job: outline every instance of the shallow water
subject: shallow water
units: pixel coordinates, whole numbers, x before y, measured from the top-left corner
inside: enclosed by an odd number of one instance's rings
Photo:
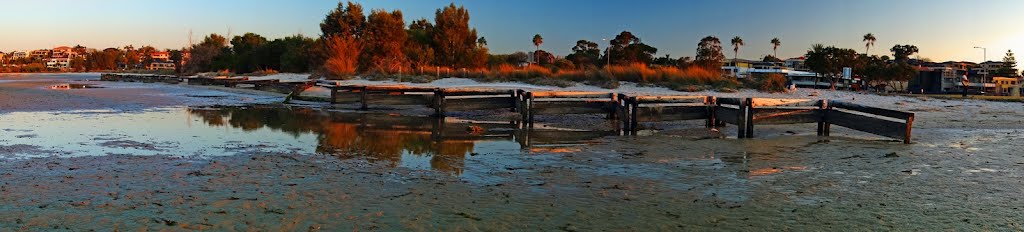
[[[1024,157],[1017,152],[1024,144],[1021,126],[991,129],[949,128],[935,121],[915,130],[916,143],[909,145],[839,128],[828,138],[813,137],[813,126],[758,127],[758,139],[712,139],[658,134],[647,136],[609,136],[617,133],[524,129],[512,122],[488,122],[368,113],[340,112],[277,105],[185,106],[45,111],[31,110],[0,113],[0,230],[90,230],[137,229],[176,230],[468,230],[646,231],[651,230],[800,230],[1021,231],[1024,213]],[[1020,121],[1020,114],[997,119],[1006,125]],[[196,91],[164,93],[189,100]]]

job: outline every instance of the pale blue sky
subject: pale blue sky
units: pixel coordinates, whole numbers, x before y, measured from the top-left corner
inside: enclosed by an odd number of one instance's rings
[[[530,0],[515,1],[477,0],[453,2],[470,9],[472,26],[488,39],[493,54],[532,49],[531,36],[538,33],[546,38],[541,48],[565,56],[577,40],[586,39],[598,42],[603,38],[610,38],[623,30],[628,30],[641,37],[644,42],[659,48],[659,55],[693,56],[698,40],[707,35],[715,35],[727,43],[734,36],[741,36],[748,43],[740,52],[740,58],[758,58],[771,52],[770,38],[779,37],[783,44],[779,51],[781,57],[801,56],[814,42],[864,50],[861,38],[865,33],[874,33],[878,39],[872,54],[888,54],[888,48],[895,44],[915,44],[921,49],[920,56],[938,60],[981,60],[982,52],[973,46],[987,47],[989,60],[999,60],[1008,48],[1024,52],[1024,27],[1019,16],[1024,12],[1024,0],[985,0],[973,1],[951,0],[780,0],[694,1]],[[25,50],[77,44],[98,48],[128,45],[152,45],[159,48],[179,48],[187,45],[190,28],[197,40],[210,33],[226,34],[229,26],[235,35],[251,31],[272,38],[301,33],[312,37],[319,34],[319,22],[338,2],[333,0],[284,1],[280,0],[185,0],[163,1],[137,0],[50,0],[46,1],[5,1],[0,19],[0,51]],[[437,0],[374,0],[361,2],[367,10],[378,8],[403,10],[407,21],[423,17],[432,19],[435,10],[452,2]]]

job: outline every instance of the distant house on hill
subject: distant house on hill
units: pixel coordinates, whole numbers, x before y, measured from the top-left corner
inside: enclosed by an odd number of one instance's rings
[[[63,58],[52,58],[46,59],[46,65],[47,69],[64,70],[66,70],[70,68],[70,59],[65,57]]]
[[[158,62],[166,62],[170,61],[170,53],[168,52],[161,52],[157,51],[159,52],[152,52],[150,55],[154,62],[160,61]]]
[[[30,52],[29,55],[33,60],[41,61],[50,57],[51,55],[51,51],[47,49],[43,49],[39,50],[35,50]]]
[[[24,59],[29,58],[29,52],[23,51],[14,51],[9,54],[10,58],[11,59]]]
[[[150,63],[146,66],[147,71],[148,70],[175,70],[176,67],[174,63],[170,62],[161,62],[155,61]]]

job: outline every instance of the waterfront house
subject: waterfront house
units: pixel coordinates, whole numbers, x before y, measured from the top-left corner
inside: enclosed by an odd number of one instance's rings
[[[1021,96],[1022,86],[1022,82],[1024,82],[1024,78],[1018,77],[993,77],[993,82],[996,86],[996,90],[995,94],[999,95],[1008,96]]]
[[[40,50],[35,50],[30,52],[29,55],[32,60],[37,61],[41,61],[50,57],[51,55],[51,51],[47,49],[42,49]]]
[[[175,70],[176,67],[174,63],[170,62],[159,62],[155,61],[150,63],[146,66],[147,71],[148,70]]]
[[[150,56],[154,62],[166,62],[170,61],[170,53],[168,52],[161,52],[157,51],[159,52],[152,52],[150,55]]]
[[[11,60],[20,59],[24,59],[29,58],[29,53],[25,51],[14,51],[9,54]]]
[[[65,57],[61,58],[50,58],[45,60],[47,69],[64,70],[66,70],[70,68],[70,59]]]

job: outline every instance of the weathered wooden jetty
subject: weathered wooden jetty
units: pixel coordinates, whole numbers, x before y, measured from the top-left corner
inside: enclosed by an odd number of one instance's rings
[[[638,96],[601,92],[567,92],[516,90],[470,89],[454,89],[401,86],[365,86],[345,85],[341,86],[330,86],[332,103],[358,103],[360,109],[371,109],[382,106],[420,106],[433,108],[437,116],[443,118],[447,112],[457,111],[506,109],[520,113],[525,126],[532,126],[536,120],[535,115],[558,115],[591,114],[605,115],[610,119],[618,119],[621,123],[620,131],[626,134],[636,134],[642,123],[691,120],[704,120],[707,128],[724,126],[729,124],[737,126],[737,138],[754,138],[755,125],[818,124],[817,135],[828,136],[832,124],[855,130],[897,139],[910,144],[914,113],[859,105],[841,101],[804,99],[734,98],[719,98],[712,96]]]
[[[230,77],[226,78],[222,77],[205,77],[183,76],[121,73],[105,73],[101,75],[101,81],[135,82],[152,83],[162,83],[175,84],[184,83],[191,85],[220,86],[234,88],[249,88],[264,91],[288,94],[293,92],[300,91],[312,86],[316,82],[312,80],[284,82],[276,79],[252,80],[245,77]]]
[[[356,104],[359,110],[363,110],[401,106],[426,107],[433,110],[435,116],[441,120],[451,112],[497,110],[506,110],[520,113],[522,126],[532,128],[539,115],[604,115],[610,120],[618,120],[617,133],[635,135],[644,124],[675,121],[703,120],[705,127],[711,128],[732,125],[737,126],[737,138],[753,138],[756,125],[817,124],[817,136],[829,136],[832,125],[901,140],[905,143],[911,143],[914,113],[860,105],[848,102],[820,99],[720,98],[713,96],[654,96],[619,94],[607,92],[586,92],[542,91],[518,89],[443,88],[397,85],[344,85],[317,83],[330,90],[330,104]],[[296,93],[313,85],[316,81],[294,82],[282,82],[278,80],[250,80],[246,78],[181,77],[161,75],[117,74],[101,74],[101,80],[114,81],[179,83],[184,81],[191,85],[212,85],[239,88],[251,88],[259,90],[283,93]]]

